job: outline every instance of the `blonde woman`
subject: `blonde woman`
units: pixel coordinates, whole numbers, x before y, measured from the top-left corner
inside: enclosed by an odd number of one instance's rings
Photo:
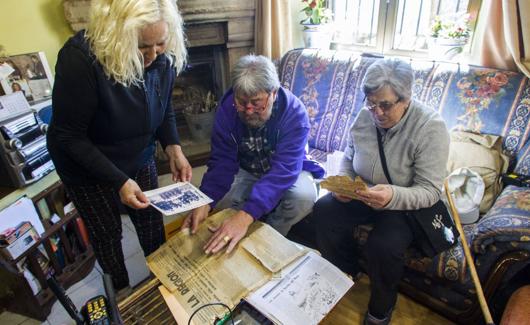
[[[164,236],[162,216],[149,206],[149,202],[143,192],[157,187],[157,173],[153,157],[156,139],[160,142],[169,158],[174,181],[187,181],[191,180],[191,167],[180,148],[171,101],[171,92],[175,78],[185,65],[186,55],[181,18],[174,0],[93,0],[88,28],[73,35],[59,52],[53,94],[53,115],[48,134],[48,150],[69,195],[86,224],[97,259],[104,272],[111,274],[115,290],[128,289],[129,283],[121,243],[120,200],[126,207],[136,230],[145,255],[150,254],[164,242]]]

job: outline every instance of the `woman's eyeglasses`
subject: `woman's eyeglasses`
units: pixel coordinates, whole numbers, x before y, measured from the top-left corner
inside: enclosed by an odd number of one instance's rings
[[[266,98],[259,98],[250,100],[245,102],[246,101],[241,101],[234,97],[234,106],[238,112],[243,112],[250,111],[254,112],[259,113],[263,112],[267,107],[268,103],[271,93],[269,93]]]
[[[397,103],[401,101],[400,97],[396,102],[392,103],[393,102],[383,101],[378,103],[374,103],[370,101],[366,96],[364,99],[364,106],[369,110],[373,112],[378,106],[385,113],[391,110]]]

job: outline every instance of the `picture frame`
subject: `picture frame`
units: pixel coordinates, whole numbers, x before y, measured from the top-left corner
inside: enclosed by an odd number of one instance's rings
[[[41,107],[50,106],[54,79],[44,52],[34,52],[8,56],[0,58],[0,65],[12,70],[7,77],[0,79],[0,95],[10,94],[16,91],[22,91],[26,99],[32,108],[38,111]]]

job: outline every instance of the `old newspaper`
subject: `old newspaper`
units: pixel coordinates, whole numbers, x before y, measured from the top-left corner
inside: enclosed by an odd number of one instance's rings
[[[304,254],[306,250],[289,241],[269,226],[259,222],[252,224],[247,236],[231,254],[226,254],[222,251],[213,255],[205,255],[203,247],[212,234],[207,226],[216,227],[224,220],[237,212],[228,208],[210,217],[203,222],[195,235],[191,235],[187,232],[183,231],[169,239],[164,245],[147,258],[149,268],[174,297],[187,315],[206,303],[217,302],[222,302],[231,307],[235,306],[241,299],[270,280],[273,274],[286,266]],[[220,307],[203,308],[194,318],[195,324],[211,324],[216,316],[222,315],[227,311]]]
[[[265,315],[276,324],[289,325],[303,324],[308,325],[318,324],[330,311],[354,283],[336,267],[314,252],[310,251],[287,268],[281,272],[281,276],[270,281],[244,299]]]
[[[348,176],[329,176],[320,183],[321,187],[330,191],[353,199],[357,199],[357,195],[355,193],[356,190],[363,190],[367,188],[367,184],[359,176],[355,177],[355,181]]]

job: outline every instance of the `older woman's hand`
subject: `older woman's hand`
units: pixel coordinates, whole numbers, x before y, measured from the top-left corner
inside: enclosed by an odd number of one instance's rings
[[[352,201],[352,198],[332,192],[332,196],[337,200],[340,202],[345,203]]]
[[[183,153],[180,145],[167,145],[165,151],[169,158],[169,163],[171,171],[173,175],[173,181],[177,182],[179,181],[186,182],[191,180],[192,174],[192,170],[191,166],[186,158]]]
[[[378,184],[374,186],[365,190],[359,190],[355,192],[360,200],[369,206],[373,208],[380,209],[385,207],[391,200],[393,196],[393,191],[391,186],[386,184]]]

